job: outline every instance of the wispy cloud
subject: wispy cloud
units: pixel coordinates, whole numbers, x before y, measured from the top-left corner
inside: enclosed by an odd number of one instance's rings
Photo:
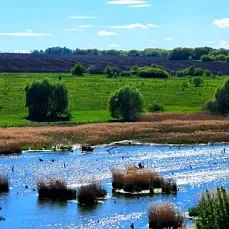
[[[82,31],[84,29],[77,28],[74,28],[70,29],[65,29],[65,31]]]
[[[121,45],[115,44],[111,44],[107,47],[112,48],[116,48],[120,46]]]
[[[213,25],[217,26],[219,28],[228,28],[229,26],[229,18],[224,18],[222,19],[217,19],[213,21]]]
[[[160,26],[153,24],[147,24],[148,27],[153,28],[158,28]]]
[[[134,29],[138,28],[143,29],[148,29],[150,27],[155,27],[155,25],[151,24],[144,25],[144,24],[137,23],[135,24],[121,25],[116,26],[112,26],[112,28],[119,29]]]
[[[68,18],[75,19],[95,19],[98,17],[94,16],[71,16]]]
[[[220,40],[220,47],[223,48],[229,48],[229,46],[228,42],[224,40]]]
[[[141,8],[150,7],[151,5],[146,3],[144,4],[137,4],[127,6],[130,8]]]
[[[52,36],[52,34],[41,33],[37,33],[31,32],[25,31],[27,32],[22,32],[6,33],[0,33],[0,36],[10,36],[25,37],[39,37],[48,36]]]
[[[89,25],[81,25],[77,27],[81,28],[91,28],[93,26]]]
[[[100,31],[99,31],[97,35],[100,36],[115,36],[118,34],[114,32],[104,31],[106,30],[102,30]]]
[[[146,4],[146,2],[141,0],[111,0],[113,1],[108,1],[107,4],[120,5],[135,5],[142,4]]]
[[[171,37],[169,37],[164,39],[167,41],[173,41],[175,39]]]

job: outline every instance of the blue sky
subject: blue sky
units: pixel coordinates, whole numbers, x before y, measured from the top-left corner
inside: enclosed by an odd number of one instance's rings
[[[108,49],[114,48],[127,50],[132,49],[142,49],[151,47],[156,48],[164,48],[169,49],[180,46],[184,47],[211,46],[217,48],[222,47],[229,48],[229,0],[117,0],[41,0],[37,1],[27,0],[8,0],[1,2],[0,27],[0,51],[28,51],[36,49],[43,49],[54,46],[65,46],[71,48],[80,48],[85,49],[89,48]]]

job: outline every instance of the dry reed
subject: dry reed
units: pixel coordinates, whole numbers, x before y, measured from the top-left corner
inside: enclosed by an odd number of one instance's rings
[[[149,223],[149,227],[155,229],[160,229],[169,228],[178,229],[183,227],[183,217],[180,212],[177,212],[172,204],[168,203],[163,203],[160,205],[153,205],[149,208],[148,213]]]

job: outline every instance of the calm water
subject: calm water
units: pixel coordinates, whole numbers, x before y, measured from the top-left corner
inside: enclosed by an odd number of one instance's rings
[[[9,194],[0,196],[0,214],[7,220],[0,222],[0,228],[2,229],[61,228],[83,228],[87,229],[102,228],[130,228],[130,224],[134,222],[135,228],[148,228],[147,211],[150,204],[165,201],[173,202],[180,210],[185,212],[190,207],[194,206],[198,200],[200,193],[207,189],[214,189],[219,186],[223,185],[228,188],[229,186],[229,145],[216,145],[212,146],[187,146],[183,147],[171,146],[138,146],[118,147],[108,152],[111,147],[97,148],[94,154],[88,155],[83,155],[77,150],[72,153],[58,153],[54,152],[44,153],[28,152],[21,155],[8,157],[0,156],[0,172],[8,174],[10,181],[10,190]],[[114,167],[122,167],[128,163],[137,165],[140,162],[144,162],[145,166],[159,172],[166,177],[174,177],[178,184],[180,190],[176,196],[168,196],[156,195],[152,197],[144,196],[139,198],[119,196],[112,195],[111,179],[110,169]],[[87,209],[78,206],[76,201],[70,201],[66,203],[57,203],[49,201],[42,202],[38,201],[37,194],[33,189],[36,188],[36,181],[41,177],[58,177],[65,178],[70,186],[75,188],[93,178],[102,179],[109,194],[108,198],[102,203],[93,208]],[[39,158],[43,158],[44,162],[39,162]],[[10,171],[14,164],[14,172]],[[28,185],[29,189],[25,189],[25,185]],[[50,161],[55,158],[55,163]],[[226,153],[222,153],[225,147]],[[66,168],[63,167],[65,162]]]

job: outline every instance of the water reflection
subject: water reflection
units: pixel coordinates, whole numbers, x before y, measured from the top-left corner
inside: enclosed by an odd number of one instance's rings
[[[69,201],[62,201],[54,200],[46,199],[42,199],[38,198],[37,201],[37,206],[40,207],[56,208],[65,208],[67,206],[68,202]]]

